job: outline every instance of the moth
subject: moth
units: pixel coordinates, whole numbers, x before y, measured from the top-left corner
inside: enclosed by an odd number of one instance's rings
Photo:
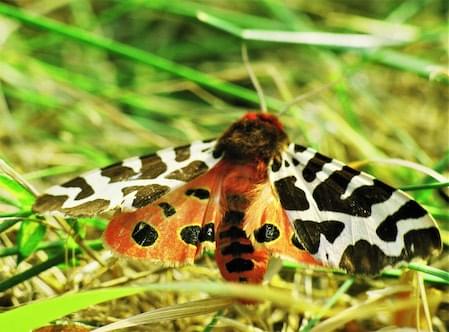
[[[250,112],[232,124],[218,140],[198,141],[181,147],[164,149],[148,156],[131,158],[110,166],[81,175],[61,185],[52,187],[35,202],[33,209],[39,213],[56,212],[71,216],[89,216],[116,211],[104,233],[104,243],[115,253],[129,257],[148,260],[174,266],[191,263],[206,249],[215,250],[215,258],[220,271],[225,280],[256,283],[262,282],[271,256],[286,257],[303,263],[318,264],[340,268],[352,273],[377,274],[385,267],[418,257],[427,259],[438,254],[442,247],[440,233],[434,220],[420,205],[404,193],[364,173],[306,147],[290,142],[279,119],[271,114]]]

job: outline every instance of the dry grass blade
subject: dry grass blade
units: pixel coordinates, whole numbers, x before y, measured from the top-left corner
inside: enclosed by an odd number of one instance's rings
[[[140,325],[157,323],[168,320],[171,320],[212,313],[225,308],[235,302],[234,300],[226,298],[209,298],[211,299],[206,299],[165,307],[130,317],[94,330],[91,332],[105,332]]]
[[[354,305],[334,315],[320,323],[310,330],[312,332],[327,332],[334,331],[342,327],[347,323],[353,320],[363,320],[378,314],[383,313],[393,314],[400,311],[414,309],[417,305],[417,300],[415,296],[411,296],[405,299],[400,299],[401,295],[405,292],[413,293],[413,287],[399,286],[401,287],[387,288],[381,291],[371,292],[372,296],[360,304]],[[426,305],[435,306],[441,300],[439,296],[430,298]]]

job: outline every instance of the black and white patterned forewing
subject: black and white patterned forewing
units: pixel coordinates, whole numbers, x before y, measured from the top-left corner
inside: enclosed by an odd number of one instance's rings
[[[316,258],[325,264],[357,273],[376,274],[384,267],[402,261],[409,261],[415,257],[427,258],[441,251],[441,238],[437,227],[433,219],[422,207],[403,192],[393,188],[365,173],[353,169],[337,161],[323,155],[309,148],[290,143],[287,150],[282,153],[281,160],[272,162],[269,174],[270,179],[276,189],[282,206],[290,220],[300,243]]]
[[[213,154],[216,141],[196,141],[189,145],[176,148],[167,148],[147,156],[130,158],[116,164],[81,175],[63,184],[52,187],[39,197],[33,207],[33,211],[41,213],[58,211],[71,216],[90,216],[116,209],[131,211],[146,205],[204,173],[216,164],[221,159]]]

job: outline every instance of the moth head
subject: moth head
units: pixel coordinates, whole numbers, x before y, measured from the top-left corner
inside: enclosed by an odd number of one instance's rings
[[[246,114],[239,120],[232,125],[222,136],[219,140],[216,149],[225,153],[225,156],[237,162],[262,161],[267,162],[273,158],[288,141],[287,136],[283,129],[282,125],[274,115],[263,113],[258,113],[252,112]]]
[[[281,122],[279,121],[277,117],[271,114],[259,112],[247,112],[242,118],[242,120],[255,121],[261,121],[273,126],[280,131],[283,131],[283,126]]]

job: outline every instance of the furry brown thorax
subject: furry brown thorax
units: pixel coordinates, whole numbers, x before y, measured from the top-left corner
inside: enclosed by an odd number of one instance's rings
[[[224,157],[238,163],[246,163],[250,161],[256,162],[257,161],[269,162],[274,157],[277,152],[281,151],[283,146],[288,144],[288,138],[280,122],[274,115],[263,113],[247,113],[239,120],[232,124],[228,130],[222,135],[218,141],[215,151],[220,154],[224,152]]]

